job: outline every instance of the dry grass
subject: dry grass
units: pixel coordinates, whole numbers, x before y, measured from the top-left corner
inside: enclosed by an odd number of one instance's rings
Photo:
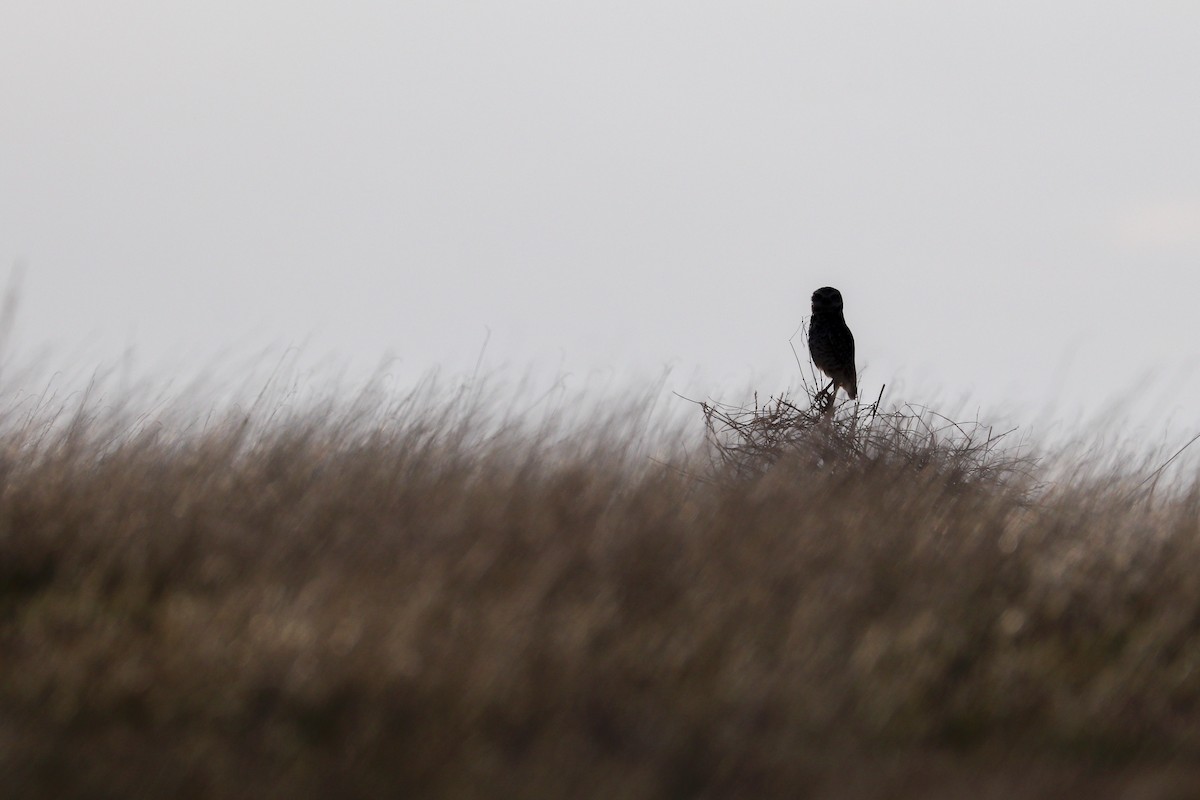
[[[292,410],[272,404],[189,427],[84,402],[73,417],[10,413],[0,435],[0,775],[8,797],[353,797],[1186,797],[1200,792],[1200,486],[1193,484],[1131,504],[1129,478],[1117,473],[1040,487],[1040,468],[976,426],[949,427],[913,410],[845,409],[825,428],[785,397],[759,409],[704,408],[712,438],[704,451],[646,458],[644,409],[619,409],[592,425],[543,425],[486,416],[487,404],[459,396],[436,402],[416,396],[394,403],[372,399]]]

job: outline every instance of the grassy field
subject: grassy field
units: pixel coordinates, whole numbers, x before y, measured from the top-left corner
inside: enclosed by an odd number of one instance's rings
[[[400,400],[337,401],[284,411],[269,403],[188,424],[88,402],[65,416],[9,413],[0,439],[0,795],[14,797],[1002,798],[1017,797],[1176,798],[1200,795],[1200,482],[1147,492],[1138,475],[1058,462],[1053,472],[975,427],[955,427],[926,412],[842,407],[831,424],[807,411],[807,401],[746,410],[704,406],[691,424],[710,438],[663,435],[636,403],[561,425],[487,415],[483,399],[429,392]]]

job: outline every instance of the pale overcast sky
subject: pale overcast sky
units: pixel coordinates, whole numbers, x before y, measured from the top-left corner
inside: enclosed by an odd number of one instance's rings
[[[488,366],[638,378],[671,366],[686,391],[779,390],[795,377],[788,341],[819,285],[839,287],[857,340],[864,395],[900,381],[913,398],[968,397],[972,405],[1095,410],[1151,378],[1160,406],[1189,425],[1200,404],[1197,306],[1200,283],[1200,2],[1104,2],[575,2],[75,2],[6,0],[0,17],[0,265],[24,264],[18,346],[52,343],[49,360],[82,352],[110,362],[131,346],[140,364],[185,371],[222,350],[294,345],[369,369],[390,351],[407,377],[429,369],[470,370],[488,333]]]

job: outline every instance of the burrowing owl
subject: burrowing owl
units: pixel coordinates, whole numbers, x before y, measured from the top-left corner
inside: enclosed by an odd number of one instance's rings
[[[857,382],[854,358],[855,350],[854,338],[844,319],[842,294],[833,287],[822,287],[812,294],[812,313],[808,337],[809,348],[813,363],[833,381],[827,389],[832,389],[829,400],[831,409],[838,387],[843,388],[851,399],[857,398]]]

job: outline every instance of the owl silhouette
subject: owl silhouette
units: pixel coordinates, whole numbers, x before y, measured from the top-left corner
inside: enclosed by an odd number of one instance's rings
[[[854,338],[844,319],[842,295],[836,288],[824,287],[815,291],[812,296],[812,314],[809,327],[808,338],[809,351],[815,366],[831,379],[831,383],[821,393],[829,392],[829,407],[831,409],[839,387],[844,389],[851,400],[857,398],[857,378],[855,364],[855,345]]]

